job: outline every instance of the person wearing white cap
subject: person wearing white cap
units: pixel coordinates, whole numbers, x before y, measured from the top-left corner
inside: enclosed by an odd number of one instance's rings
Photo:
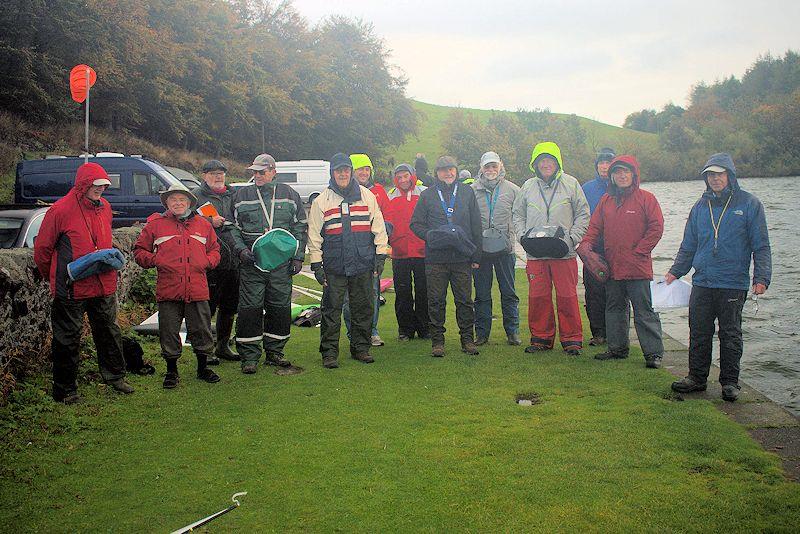
[[[520,189],[517,185],[506,179],[506,172],[502,161],[497,153],[490,151],[482,155],[477,179],[472,184],[481,216],[483,235],[481,265],[473,274],[475,290],[475,321],[476,345],[487,344],[491,332],[492,318],[492,290],[493,272],[497,279],[500,292],[504,328],[508,344],[513,345],[520,345],[519,328],[519,298],[515,291],[515,277],[514,273],[516,258],[514,251],[516,240],[512,217],[512,208]]]

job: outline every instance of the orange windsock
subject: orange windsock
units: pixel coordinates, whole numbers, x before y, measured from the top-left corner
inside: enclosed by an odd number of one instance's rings
[[[72,99],[79,103],[83,103],[86,100],[88,88],[93,86],[96,81],[96,72],[89,66],[82,64],[74,67],[70,73],[70,87]],[[87,88],[87,79],[86,72],[88,68],[89,74],[89,82]]]

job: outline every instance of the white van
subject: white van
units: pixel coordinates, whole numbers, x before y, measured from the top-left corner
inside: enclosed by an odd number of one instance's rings
[[[330,178],[328,161],[320,160],[302,160],[298,161],[276,161],[276,173],[275,180],[291,186],[300,196],[303,202],[309,204],[328,186]],[[231,183],[231,187],[240,187],[253,182],[252,177],[247,183]]]

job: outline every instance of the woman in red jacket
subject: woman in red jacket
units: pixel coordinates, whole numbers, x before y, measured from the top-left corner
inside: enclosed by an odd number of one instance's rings
[[[630,306],[633,306],[635,328],[648,368],[660,368],[663,354],[663,345],[660,318],[653,310],[650,283],[653,278],[651,252],[661,238],[663,231],[663,218],[659,203],[653,194],[639,188],[640,180],[639,164],[633,155],[621,155],[612,160],[608,173],[611,178],[608,193],[602,196],[591,219],[589,228],[580,245],[581,251],[592,250],[603,254],[609,265],[610,275],[606,285],[606,324],[608,351],[594,356],[599,360],[628,358]],[[604,250],[594,250],[602,239]]]
[[[193,213],[197,203],[196,197],[182,186],[173,186],[161,194],[161,201],[168,210],[162,214],[154,214],[149,217],[134,247],[134,256],[137,263],[144,268],[157,268],[156,298],[158,305],[160,344],[168,367],[162,387],[169,389],[176,387],[179,381],[177,364],[182,348],[179,332],[182,321],[186,320],[188,338],[197,358],[197,377],[209,383],[219,382],[220,378],[207,365],[207,360],[213,355],[214,345],[211,329],[211,318],[206,271],[215,268],[220,260],[220,247],[211,224],[204,218]]]

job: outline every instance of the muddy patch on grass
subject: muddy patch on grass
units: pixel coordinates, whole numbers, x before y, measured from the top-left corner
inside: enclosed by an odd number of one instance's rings
[[[273,373],[279,376],[285,376],[301,374],[305,370],[301,367],[292,365],[287,367],[278,367]]]

